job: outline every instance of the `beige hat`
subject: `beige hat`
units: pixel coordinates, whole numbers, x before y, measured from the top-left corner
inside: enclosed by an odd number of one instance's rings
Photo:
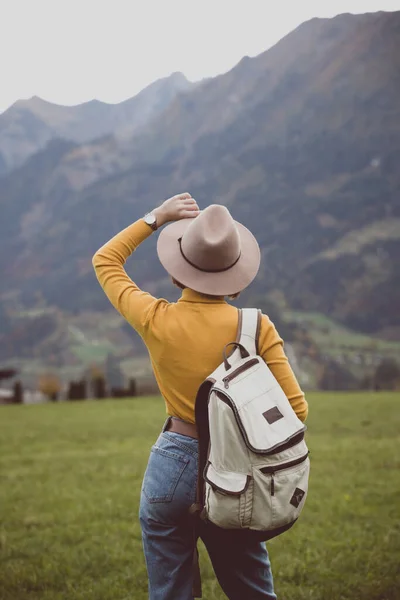
[[[256,239],[248,229],[233,219],[228,209],[221,205],[211,205],[204,210],[194,219],[186,218],[168,225],[158,236],[157,250],[160,261],[169,274],[183,285],[198,292],[211,295],[229,295],[237,293],[247,287],[256,276],[260,265],[260,250]]]

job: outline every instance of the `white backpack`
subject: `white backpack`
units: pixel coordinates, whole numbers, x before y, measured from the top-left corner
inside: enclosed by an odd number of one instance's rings
[[[196,400],[195,412],[199,438],[199,465],[196,503],[191,507],[190,512],[222,528],[238,530],[255,539],[264,541],[283,533],[295,523],[304,505],[307,494],[310,465],[308,456],[309,452],[304,437],[306,427],[296,415],[283,391],[262,358],[257,355],[258,334],[261,323],[261,312],[256,309],[239,310],[238,339],[225,347],[221,364],[200,387]],[[227,346],[234,346],[234,352],[227,358]]]

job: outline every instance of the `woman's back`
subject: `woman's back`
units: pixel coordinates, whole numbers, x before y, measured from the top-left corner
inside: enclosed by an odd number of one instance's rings
[[[118,234],[97,252],[93,261],[98,279],[108,297],[114,306],[141,335],[148,349],[155,377],[166,404],[166,413],[194,423],[194,408],[197,391],[202,382],[222,361],[222,352],[225,345],[235,340],[238,321],[238,311],[221,297],[205,295],[186,288],[177,303],[170,303],[163,299],[157,299],[140,289],[128,276],[123,267],[130,248],[134,249],[150,232],[148,226],[140,220]],[[286,394],[298,416],[304,421],[307,414],[307,403],[283,351],[283,343],[271,321],[264,314],[259,337],[259,354],[263,357]]]

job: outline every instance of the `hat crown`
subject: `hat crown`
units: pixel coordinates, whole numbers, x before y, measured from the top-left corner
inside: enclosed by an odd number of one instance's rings
[[[260,265],[260,248],[253,234],[242,224],[234,220],[225,206],[211,205],[193,219],[188,218],[175,221],[162,230],[157,240],[157,250],[161,263],[170,275],[184,286],[206,295],[221,296],[232,295],[246,288],[256,276]]]
[[[210,205],[192,221],[184,233],[180,241],[182,256],[194,267],[207,272],[215,272],[224,271],[234,266],[241,256],[241,242],[238,229],[228,209],[221,205]]]

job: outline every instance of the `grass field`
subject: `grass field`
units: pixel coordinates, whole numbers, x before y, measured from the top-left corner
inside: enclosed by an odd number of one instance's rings
[[[165,419],[164,405],[159,398],[136,399],[29,406],[0,407],[0,600],[143,600],[147,598],[147,579],[137,516],[141,482],[150,449]],[[377,394],[308,394],[310,408],[308,440],[312,469],[309,497],[301,518],[292,530],[268,543],[279,600],[398,600],[400,596],[400,399],[394,394]],[[206,553],[200,543],[204,600],[213,600],[225,598],[216,581]]]

